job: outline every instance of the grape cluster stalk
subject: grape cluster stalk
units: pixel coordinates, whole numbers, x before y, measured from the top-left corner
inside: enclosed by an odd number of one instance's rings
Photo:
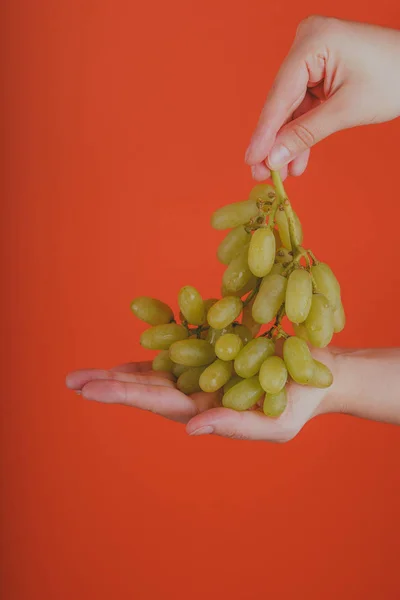
[[[153,361],[153,370],[171,372],[176,379],[177,388],[187,395],[202,391],[209,392],[223,391],[222,406],[240,411],[261,407],[265,415],[278,418],[287,406],[286,384],[291,380],[299,384],[325,388],[332,384],[333,376],[328,367],[313,358],[309,347],[324,348],[330,343],[334,334],[342,331],[346,323],[339,282],[328,265],[317,260],[313,252],[304,248],[302,226],[285,192],[279,173],[272,171],[272,184],[258,184],[251,190],[248,200],[227,205],[219,209],[212,215],[211,224],[217,230],[230,230],[220,244],[217,253],[218,260],[227,266],[222,279],[221,298],[203,299],[196,287],[184,286],[178,294],[179,320],[175,317],[170,307],[159,300],[142,296],[131,303],[133,314],[152,326],[142,334],[140,342],[143,347],[160,351]],[[276,341],[283,338],[283,356],[276,355]],[[294,336],[284,329],[285,322],[292,322]]]

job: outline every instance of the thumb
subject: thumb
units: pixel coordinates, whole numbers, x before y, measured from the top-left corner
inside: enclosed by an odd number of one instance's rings
[[[348,110],[348,105],[345,94],[338,92],[328,100],[290,122],[279,131],[273,146],[270,151],[267,160],[267,164],[270,169],[278,170],[289,163],[298,156],[320,141],[324,139],[333,133],[346,128],[350,125]]]
[[[266,441],[277,442],[283,442],[291,440],[299,431],[293,427],[292,419],[284,415],[277,419],[268,418],[260,410],[249,410],[241,412],[221,407],[208,410],[191,418],[186,427],[188,435],[197,435],[212,434],[233,439]]]

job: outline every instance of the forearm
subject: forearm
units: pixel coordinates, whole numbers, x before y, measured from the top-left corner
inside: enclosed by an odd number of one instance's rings
[[[335,357],[335,369],[336,373],[335,382],[330,395],[328,396],[324,412],[339,412],[363,418],[400,425],[400,348],[377,349],[349,350],[341,350]]]

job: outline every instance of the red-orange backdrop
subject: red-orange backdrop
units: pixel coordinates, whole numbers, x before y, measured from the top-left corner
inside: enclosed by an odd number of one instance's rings
[[[124,600],[229,598],[236,599],[398,599],[400,594],[398,559],[400,527],[399,428],[334,415],[316,419],[291,443],[278,446],[213,438],[189,438],[181,426],[132,409],[86,402],[64,388],[65,372],[78,367],[107,366],[146,356],[136,341],[142,328],[129,312],[130,299],[139,294],[156,295],[175,305],[178,287],[192,282],[208,297],[218,292],[222,268],[216,264],[215,251],[220,235],[209,228],[210,213],[221,204],[245,198],[252,184],[242,158],[265,96],[301,18],[316,12],[400,27],[398,0],[381,0],[370,5],[354,0],[285,2],[210,0],[156,0],[148,3],[129,0],[7,0],[2,6],[3,122],[2,317],[5,354],[2,361],[2,599],[7,600]],[[354,346],[387,346],[400,344],[400,326],[392,311],[400,302],[398,173],[400,121],[338,134],[315,148],[307,174],[286,184],[305,229],[307,243],[333,265],[342,283],[349,324],[337,343]]]

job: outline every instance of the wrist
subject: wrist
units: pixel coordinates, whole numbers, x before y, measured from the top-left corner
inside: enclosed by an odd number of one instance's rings
[[[400,354],[400,348],[387,348],[373,349],[333,349],[331,369],[334,376],[334,381],[321,405],[321,413],[340,413],[383,422],[400,424],[400,378],[399,374]]]
[[[324,361],[330,369],[333,375],[333,382],[331,386],[326,389],[326,394],[319,407],[318,414],[348,413],[348,405],[345,399],[347,397],[346,390],[346,377],[342,357],[346,352],[346,350],[337,348],[330,348],[329,361],[325,356]],[[314,357],[318,359],[320,359],[316,356]]]

